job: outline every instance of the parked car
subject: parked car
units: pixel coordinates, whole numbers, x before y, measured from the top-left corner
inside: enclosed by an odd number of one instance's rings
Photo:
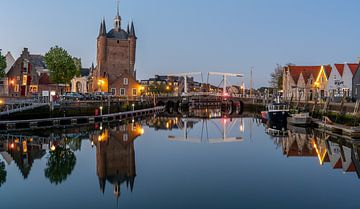
[[[78,93],[74,92],[68,92],[62,95],[62,97],[63,100],[84,100],[85,97],[82,95]]]
[[[111,93],[107,92],[96,92],[93,94],[96,100],[105,99],[110,98],[115,96]]]

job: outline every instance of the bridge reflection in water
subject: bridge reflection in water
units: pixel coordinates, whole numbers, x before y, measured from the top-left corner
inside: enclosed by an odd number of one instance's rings
[[[90,145],[84,149],[92,150],[96,158],[94,176],[94,183],[101,193],[111,192],[117,200],[121,197],[121,191],[133,192],[135,188],[135,180],[137,175],[135,141],[144,134],[144,125],[151,129],[167,131],[173,134],[167,140],[196,143],[245,142],[246,136],[251,136],[252,127],[254,122],[259,124],[259,120],[250,118],[246,115],[231,117],[207,110],[207,113],[190,113],[188,117],[172,116],[158,116],[135,122],[124,122],[120,124],[96,124],[90,127],[82,127],[57,131],[45,130],[40,133],[36,132],[17,134],[19,133],[11,133],[0,135],[0,153],[6,165],[4,169],[0,161],[0,187],[6,183],[6,167],[15,163],[24,179],[29,178],[33,165],[41,160],[46,161],[44,176],[51,184],[58,185],[68,180],[77,164],[85,162],[77,161],[78,152],[82,152],[82,146]],[[278,135],[271,137],[277,149],[281,150],[282,154],[288,158],[313,158],[318,160],[320,165],[328,164],[335,169],[340,169],[344,172],[355,172],[360,176],[360,165],[359,161],[360,143],[347,141],[339,138],[335,138],[320,131],[290,127],[282,136]],[[56,155],[60,152],[65,157],[61,158]]]

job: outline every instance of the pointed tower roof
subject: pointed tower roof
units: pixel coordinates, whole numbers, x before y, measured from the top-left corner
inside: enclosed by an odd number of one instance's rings
[[[127,27],[127,33],[130,34],[130,27],[128,22]]]
[[[103,35],[102,34],[103,28],[103,22],[101,22],[99,32],[99,36]]]
[[[105,19],[103,19],[100,25],[99,36],[106,36],[106,28]]]
[[[131,23],[130,36],[132,36],[136,38],[135,27],[134,28],[134,23],[133,22]]]
[[[107,32],[106,28],[105,17],[103,20],[103,33],[105,36]]]

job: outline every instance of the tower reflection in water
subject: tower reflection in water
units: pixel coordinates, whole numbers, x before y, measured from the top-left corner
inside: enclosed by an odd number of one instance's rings
[[[114,196],[119,200],[120,194],[120,186],[125,183],[128,188],[133,192],[136,174],[135,152],[134,143],[135,139],[143,134],[144,130],[140,124],[131,123],[118,126],[111,128],[105,128],[97,133],[94,133],[91,137],[92,142],[96,148],[96,171],[99,181],[100,191],[104,194],[107,182],[113,187]]]
[[[349,141],[343,138],[337,138],[319,130],[300,128],[290,126],[286,134],[273,136],[274,143],[283,151],[284,156],[289,158],[298,157],[310,157],[317,158],[321,166],[325,164],[330,164],[333,169],[341,170],[345,173],[351,173],[355,172],[360,179],[360,165],[359,160],[360,148],[360,144],[352,141]]]

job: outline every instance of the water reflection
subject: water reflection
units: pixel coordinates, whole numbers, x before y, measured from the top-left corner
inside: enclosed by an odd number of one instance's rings
[[[52,145],[52,148],[50,152],[50,156],[47,162],[45,172],[45,177],[48,178],[51,183],[56,184],[56,185],[61,183],[66,180],[68,176],[70,176],[75,166],[76,162],[76,158],[74,153],[70,148],[66,148],[66,146],[62,145],[57,145],[59,146]]]
[[[319,130],[300,128],[289,126],[287,131],[287,135],[281,135],[280,138],[278,134],[273,139],[277,147],[282,149],[283,155],[289,158],[309,157],[316,158],[321,166],[328,164],[334,169],[342,170],[345,173],[351,173],[355,172],[360,179],[360,167],[359,158],[360,144],[356,142],[351,141],[341,138],[337,138]]]
[[[234,129],[237,129],[236,132],[244,133],[245,129],[244,124],[244,118],[223,118],[215,120],[204,119],[197,117],[190,118],[168,117],[156,117],[148,120],[147,125],[157,130],[165,130],[170,131],[176,129],[182,130],[182,135],[177,136],[173,135],[169,135],[168,139],[171,141],[180,141],[196,143],[214,143],[235,142],[239,142],[244,140],[240,135],[236,136],[233,136]],[[200,133],[190,133],[195,128],[196,124],[200,126]],[[209,134],[209,130],[216,130],[217,134]]]
[[[33,164],[35,160],[41,159],[46,153],[45,149],[43,147],[43,142],[39,140],[35,140],[31,137],[25,137],[13,135],[9,135],[7,140],[3,142],[3,147],[7,148],[5,153],[4,151],[2,155],[9,165],[13,160],[19,169],[24,179],[27,179],[30,173]]]
[[[7,173],[5,169],[5,163],[0,160],[0,188],[6,181],[6,177]]]
[[[238,188],[249,182],[244,188],[250,189],[260,181],[267,183],[266,171],[269,167],[270,158],[264,163],[259,151],[266,156],[271,156],[273,146],[268,136],[262,132],[263,126],[253,124],[260,121],[253,118],[229,117],[208,120],[203,118],[192,117],[188,118],[174,116],[168,117],[158,116],[135,122],[124,122],[120,124],[99,124],[89,127],[82,127],[57,131],[51,130],[45,130],[40,133],[22,133],[22,135],[10,134],[0,135],[0,152],[3,162],[0,162],[0,193],[13,195],[18,193],[17,187],[11,187],[17,177],[9,167],[17,167],[19,171],[27,181],[23,186],[34,190],[41,185],[42,191],[34,191],[37,195],[50,190],[57,195],[78,195],[77,191],[71,191],[65,194],[60,191],[52,190],[54,186],[71,190],[76,187],[90,189],[77,196],[82,201],[74,202],[74,208],[87,201],[81,198],[91,194],[94,202],[100,203],[92,208],[100,208],[110,201],[115,205],[115,201],[121,199],[120,204],[133,204],[134,198],[138,202],[146,201],[146,197],[157,186],[158,193],[150,194],[149,199],[153,200],[155,194],[159,197],[166,195],[177,197],[180,193],[173,192],[179,188],[186,188],[190,185],[196,185],[191,190],[206,188],[213,179],[221,174],[234,172],[233,178],[229,174],[225,179],[235,185],[225,185],[224,188],[215,187],[225,194],[235,194],[238,190],[226,190],[232,186]],[[347,173],[360,173],[359,153],[360,149],[359,143],[336,138],[316,130],[291,127],[280,127],[278,131],[268,124],[267,129],[279,153],[288,159],[277,162],[279,166],[271,172],[279,172],[278,182],[285,180],[287,176],[282,174],[284,166],[288,163],[294,158],[318,161],[321,166],[327,165]],[[32,170],[39,169],[41,178],[30,176]],[[225,142],[235,142],[234,144],[208,145],[208,143],[223,143]],[[316,180],[327,180],[333,176],[323,176]],[[138,138],[144,134],[143,126],[147,126],[146,133],[142,140]],[[200,178],[197,177],[203,168],[206,174]],[[254,168],[259,169],[257,173],[245,172]],[[176,189],[171,190],[163,185],[168,183]],[[312,168],[318,166],[313,163],[303,163]],[[158,177],[162,179],[161,185],[153,180]],[[220,162],[231,162],[233,158],[237,159],[237,164]],[[308,178],[308,174],[300,172],[303,178]],[[163,169],[177,172],[162,173]],[[193,147],[192,143],[205,143]],[[201,201],[206,201],[209,196],[205,196]],[[163,199],[159,198],[158,202],[162,203]],[[176,143],[179,141],[191,143]],[[79,178],[77,174],[84,174]],[[339,183],[346,185],[345,181]],[[183,158],[177,158],[180,154]],[[245,179],[242,183],[239,179]],[[140,206],[133,208],[145,208]],[[63,184],[67,181],[72,183]],[[188,154],[183,155],[186,150]],[[153,146],[148,146],[150,142]],[[220,172],[216,172],[217,167]]]
[[[113,186],[113,193],[117,200],[120,196],[120,186],[125,183],[127,187],[130,187],[131,191],[133,191],[136,174],[135,152],[134,143],[135,139],[143,134],[144,130],[140,124],[131,124],[123,125],[111,128],[106,128],[91,135],[92,142],[96,147],[96,172],[99,180],[100,190],[103,194],[105,190],[106,182]]]

